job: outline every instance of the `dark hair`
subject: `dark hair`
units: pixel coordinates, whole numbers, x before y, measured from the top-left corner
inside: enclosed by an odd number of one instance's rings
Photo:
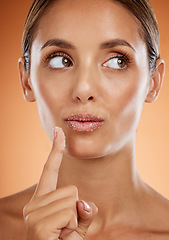
[[[130,11],[136,18],[141,27],[141,35],[146,43],[147,47],[148,54],[149,60],[149,68],[152,73],[156,66],[156,61],[160,56],[160,52],[159,33],[157,21],[152,7],[149,1],[150,0],[113,0],[112,1],[122,5],[122,6]],[[31,48],[33,41],[36,35],[36,31],[39,21],[44,13],[51,4],[57,0],[34,0],[34,1],[30,9],[25,23],[22,41],[22,47],[23,55],[25,59],[25,69],[28,73],[30,69]]]

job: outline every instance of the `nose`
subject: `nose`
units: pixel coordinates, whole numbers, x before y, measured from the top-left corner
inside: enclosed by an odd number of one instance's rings
[[[77,102],[82,102],[80,103],[85,104],[89,102],[95,102],[97,98],[97,87],[96,74],[90,70],[84,70],[84,68],[81,72],[80,70],[75,77],[74,85],[73,90],[73,100]]]

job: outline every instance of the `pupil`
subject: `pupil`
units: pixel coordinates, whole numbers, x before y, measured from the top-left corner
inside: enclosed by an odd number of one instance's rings
[[[64,57],[62,60],[62,62],[65,67],[69,67],[71,64],[70,60],[68,60],[68,59]]]

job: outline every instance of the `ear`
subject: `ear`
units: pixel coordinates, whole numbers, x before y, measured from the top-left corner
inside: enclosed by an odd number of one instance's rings
[[[30,76],[31,75],[27,73],[24,66],[24,59],[23,57],[18,60],[19,70],[19,75],[22,88],[24,97],[26,101],[33,102],[35,101],[35,98],[34,93],[32,87]]]
[[[165,68],[165,63],[162,59],[158,58],[160,59],[157,59],[156,64],[156,68],[154,73],[150,80],[149,86],[149,90],[145,101],[148,103],[150,103],[154,102],[157,98],[159,94],[162,84],[164,76]]]

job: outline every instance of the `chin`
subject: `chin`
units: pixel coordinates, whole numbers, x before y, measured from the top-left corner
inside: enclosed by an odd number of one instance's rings
[[[66,154],[72,157],[83,159],[90,159],[99,157],[101,155],[97,152],[99,151],[95,151],[92,149],[86,148],[84,145],[81,149],[81,147],[76,148],[74,147],[69,146],[71,147],[68,146],[66,149]]]
[[[71,150],[70,152],[69,150],[65,152],[67,156],[68,154],[70,157],[82,159],[93,159],[100,158],[101,156],[101,155],[97,153],[97,154],[93,152],[79,151],[74,150],[74,151]]]
[[[103,157],[105,154],[103,143],[102,146],[101,146],[95,142],[94,142],[90,140],[84,141],[85,140],[81,141],[71,141],[66,144],[66,147],[65,154],[70,156],[73,157],[83,159],[90,159]]]

